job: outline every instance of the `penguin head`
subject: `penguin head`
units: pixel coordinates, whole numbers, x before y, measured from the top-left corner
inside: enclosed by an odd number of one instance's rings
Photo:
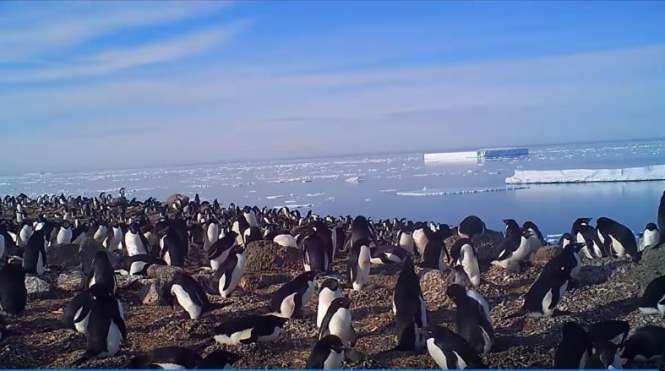
[[[114,297],[112,292],[104,285],[100,284],[93,284],[89,289],[91,299],[96,302],[107,303],[113,300]]]
[[[467,292],[465,288],[463,286],[456,284],[452,284],[454,285],[449,286],[446,291],[446,296],[450,298],[453,302],[457,303],[467,296]]]
[[[505,219],[501,221],[506,225],[505,232],[506,230],[506,234],[509,231],[516,231],[520,229],[519,225],[517,223],[514,219]]]
[[[351,302],[350,299],[344,296],[343,296],[333,300],[331,303],[331,307],[342,308],[350,309]]]
[[[567,246],[573,242],[573,238],[571,234],[569,233],[564,233],[561,237],[559,241],[559,246],[563,247],[561,248],[566,248]]]
[[[645,228],[645,230],[651,231],[655,231],[658,230],[658,229],[655,223],[648,223]]]
[[[339,282],[337,279],[333,278],[326,278],[321,284],[321,289],[326,288],[334,292],[338,290],[339,288]]]

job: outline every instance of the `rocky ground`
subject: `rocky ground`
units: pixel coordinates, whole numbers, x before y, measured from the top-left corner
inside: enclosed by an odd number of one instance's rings
[[[497,338],[494,350],[483,359],[491,368],[550,368],[562,325],[566,320],[588,325],[599,320],[620,319],[628,321],[633,329],[648,324],[665,325],[664,318],[640,316],[636,308],[637,300],[650,277],[662,274],[665,267],[662,251],[645,256],[640,266],[626,260],[608,259],[586,262],[579,285],[568,291],[560,308],[574,314],[551,318],[506,318],[521,307],[523,296],[539,272],[550,251],[544,250],[524,272],[512,274],[486,265],[480,291],[489,301]],[[181,308],[159,305],[147,294],[158,279],[136,281],[118,276],[119,287],[117,294],[126,307],[127,316],[128,340],[115,357],[89,361],[81,366],[92,368],[121,368],[133,354],[165,346],[188,346],[204,355],[220,347],[212,339],[214,327],[224,319],[251,313],[265,313],[271,294],[284,282],[300,272],[297,252],[264,253],[277,247],[270,244],[258,244],[248,250],[249,272],[232,298],[211,297],[212,301],[229,303],[226,307],[210,312],[198,321],[190,320]],[[60,269],[53,267],[43,282],[34,283],[25,315],[7,319],[9,327],[15,334],[0,344],[0,368],[67,368],[83,354],[86,337],[60,325],[63,308],[82,283],[74,269]],[[356,348],[361,358],[345,366],[358,368],[431,368],[436,366],[427,353],[388,352],[397,342],[393,324],[392,295],[399,270],[395,265],[372,268],[369,287],[359,292],[345,291],[352,301],[354,326],[359,337]],[[242,355],[242,359],[234,366],[242,368],[303,368],[316,338],[316,299],[308,304],[303,318],[288,321],[281,340],[276,343],[252,345],[229,349]],[[423,273],[421,285],[427,300],[430,322],[452,326],[453,308],[445,299],[445,278],[437,272]],[[346,272],[344,260],[339,259],[334,266],[338,272]],[[205,272],[193,268],[187,270],[195,276],[205,277]],[[158,272],[151,277],[160,277]]]

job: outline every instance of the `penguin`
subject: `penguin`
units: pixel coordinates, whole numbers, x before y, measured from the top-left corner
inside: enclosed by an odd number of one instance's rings
[[[413,236],[413,232],[404,228],[398,232],[397,237],[397,244],[400,248],[404,249],[407,253],[413,256],[415,252],[414,247],[415,249],[415,244]]]
[[[297,245],[295,237],[288,233],[282,233],[275,235],[272,239],[272,241],[280,246],[285,247],[297,248]]]
[[[480,284],[480,271],[477,256],[470,240],[466,238],[462,238],[454,243],[450,250],[451,259],[454,265],[462,266],[471,283],[474,287],[478,287]]]
[[[397,246],[383,246],[370,249],[370,263],[375,265],[392,264],[401,264],[404,260],[408,254],[408,252],[401,248]]]
[[[25,284],[25,272],[19,263],[14,261],[9,261],[0,268],[0,310],[13,315],[18,315],[22,314],[26,306],[27,300],[27,290]]]
[[[245,231],[249,229],[250,226],[246,219],[243,217],[238,216],[234,222],[233,222],[231,230],[236,234],[236,242],[242,246],[246,246],[246,242],[244,241]]]
[[[39,230],[33,232],[23,251],[23,270],[28,274],[43,275],[45,271],[47,262],[46,261],[46,252],[45,247],[46,241],[44,237],[43,231]]]
[[[243,212],[243,215],[249,226],[250,227],[259,227],[258,220],[256,215],[255,210],[254,210],[250,208],[246,208]]]
[[[349,255],[348,266],[348,277],[354,291],[359,291],[369,282],[370,265],[371,253],[368,240],[357,240],[353,242]]]
[[[169,266],[184,267],[187,254],[187,247],[174,228],[169,227],[167,232],[160,240],[161,254],[160,252],[161,257]]]
[[[96,284],[104,286],[112,292],[115,292],[115,277],[114,270],[107,254],[105,251],[98,251],[95,255],[93,262],[93,270],[92,274],[89,278],[88,287],[91,287]]]
[[[270,304],[270,307],[274,315],[290,319],[302,315],[302,308],[309,303],[314,291],[314,281],[318,273],[314,271],[309,271],[301,274],[282,286],[273,293]]]
[[[223,307],[223,305],[210,303],[206,294],[200,284],[185,272],[181,271],[177,271],[174,276],[173,280],[165,286],[165,300],[173,306],[175,301],[186,311],[190,319],[197,320],[206,312],[214,310]]]
[[[615,320],[609,320],[596,323],[590,326],[588,333],[589,340],[591,341],[593,358],[592,361],[596,361],[599,366],[594,367],[611,368],[622,368],[622,362],[619,356],[619,349],[622,348],[630,329],[628,322]],[[587,364],[588,367],[594,364]]]
[[[146,238],[141,234],[140,229],[138,223],[130,223],[128,231],[125,234],[125,239],[124,237],[126,251],[128,256],[141,255],[148,255],[148,250],[147,248],[148,244]]]
[[[68,220],[64,220],[58,231],[56,238],[56,244],[60,245],[65,244],[70,244],[72,240],[73,232],[72,234],[71,224]]]
[[[639,302],[638,306],[640,313],[647,315],[658,314],[662,316],[665,315],[665,275],[653,279],[647,286]]]
[[[333,300],[342,297],[342,293],[340,287],[339,281],[334,278],[326,278],[321,284],[318,300],[317,311],[317,328],[320,328],[329,307]]]
[[[213,275],[213,279],[217,284],[218,288],[218,292],[223,298],[227,298],[237,287],[245,271],[246,264],[246,260],[243,247],[235,245],[221,266],[220,265]]]
[[[305,369],[341,369],[345,358],[345,349],[340,338],[334,335],[328,335],[317,341],[317,342],[313,348],[306,364]]]
[[[210,246],[218,241],[220,234],[220,230],[216,220],[212,219],[205,225],[204,246],[204,250],[208,250]]]
[[[604,217],[602,217],[597,219],[596,226],[599,238],[606,246],[611,248],[617,256],[621,257],[627,254],[636,262],[640,261],[641,255],[638,249],[634,233],[627,227],[611,219]]]
[[[532,245],[530,241],[531,233],[529,230],[524,230],[520,228],[516,221],[511,219],[502,220],[506,225],[505,232],[506,236],[503,241],[500,248],[501,252],[496,260],[490,263],[494,265],[511,271],[520,269],[520,265],[527,260],[532,252]]]
[[[447,267],[444,258],[444,254],[447,259],[450,260],[449,254],[445,247],[444,240],[449,237],[452,233],[447,225],[438,226],[438,230],[429,232],[428,236],[428,240],[422,253],[423,260],[422,267],[425,268],[434,269],[442,271]]]
[[[653,248],[657,247],[660,243],[661,232],[657,228],[656,224],[652,223],[648,223],[646,226],[641,238],[638,248],[639,252],[641,252],[648,248]]]
[[[323,242],[320,237],[315,233],[313,233],[304,237],[301,244],[303,252],[303,262],[305,271],[313,271],[324,272],[328,271],[329,263],[328,256]]]
[[[591,343],[585,330],[579,325],[573,322],[565,322],[562,328],[563,337],[556,350],[554,360],[553,368],[558,369],[584,369],[591,356],[592,350]]]
[[[486,368],[482,360],[473,348],[467,342],[463,337],[444,327],[438,326],[431,326],[427,328],[426,343],[427,349],[430,356],[441,369],[482,369]]]
[[[229,231],[226,235],[212,244],[207,250],[208,258],[211,267],[213,271],[217,271],[224,262],[225,262],[231,251],[237,244],[237,235],[234,231]]]
[[[334,335],[338,337],[346,347],[353,347],[358,339],[352,324],[352,317],[350,307],[350,300],[345,297],[341,297],[332,301],[323,319],[319,332],[319,339],[323,339],[326,335]]]
[[[426,247],[429,241],[428,233],[430,232],[428,227],[421,223],[417,223],[415,228],[412,234],[412,238],[414,242],[415,251],[418,255],[422,257],[424,253]]]
[[[651,325],[649,325],[637,329],[625,342],[622,352],[620,356],[625,367],[627,362],[637,361],[641,362],[653,360],[665,356],[665,328]]]
[[[465,218],[461,222],[458,227],[458,235],[463,238],[467,238],[471,239],[477,235],[482,235],[486,230],[485,223],[478,217],[473,215]]]
[[[525,230],[529,231],[531,235],[535,236],[535,237],[541,246],[547,245],[547,242],[545,240],[543,235],[536,224],[531,221],[527,221],[522,224],[522,229]]]
[[[578,218],[573,224],[571,231],[571,235],[576,238],[576,241],[585,245],[582,249],[584,256],[591,259],[603,257],[606,253],[604,243],[599,239],[599,235],[593,227],[589,225],[591,218]]]
[[[100,285],[94,285],[89,289],[91,294],[90,311],[86,335],[87,343],[86,350],[82,357],[74,363],[78,365],[87,360],[95,356],[102,357],[114,356],[119,350],[121,342],[126,340],[127,334],[125,323],[114,300],[113,293],[104,286]]]
[[[241,358],[239,355],[221,349],[214,351],[207,356],[203,358],[197,353],[191,349],[180,347],[164,347],[151,350],[151,351],[134,356],[125,367],[129,369],[192,369],[196,368],[205,369],[219,369],[228,368]]]
[[[395,314],[398,333],[398,344],[395,350],[400,350],[419,351],[425,344],[425,328],[428,323],[425,302],[421,291],[419,279],[415,272],[411,259],[407,257],[403,265],[397,281],[393,297],[393,313]]]
[[[104,244],[108,236],[108,232],[109,232],[108,226],[106,222],[101,222],[98,226],[93,236],[94,239],[103,244]]]
[[[68,302],[63,311],[63,316],[62,323],[66,328],[73,329],[82,334],[86,334],[92,307],[93,296],[96,291],[101,292],[100,286],[96,286],[95,291],[92,288],[81,291]],[[122,303],[116,298],[114,297],[108,301],[113,303],[117,308],[121,318],[125,321],[125,315]],[[108,290],[108,288],[103,286],[104,290]]]
[[[281,332],[281,328],[288,319],[282,317],[268,314],[270,315],[252,315],[227,321],[215,329],[214,340],[220,344],[232,345],[247,344],[259,342],[272,342],[278,340]]]
[[[119,224],[116,223],[111,226],[109,236],[105,242],[107,242],[107,248],[111,251],[122,251],[123,247],[123,243],[124,235],[122,228]]]
[[[2,261],[7,253],[5,238],[5,235],[3,234],[4,230],[4,226],[0,225],[0,261]]]
[[[558,313],[564,313],[556,309],[571,280],[571,273],[576,267],[577,262],[574,253],[575,249],[582,249],[582,244],[571,244],[567,246],[568,252],[566,250],[553,258],[544,266],[541,272],[526,294],[523,305],[518,313],[508,317],[511,318],[524,314],[532,316],[552,316]]]
[[[574,241],[576,241],[570,233],[564,233],[559,240],[558,244],[561,248],[565,248]]]
[[[147,269],[152,265],[159,265],[163,264],[163,262],[151,255],[143,254],[136,254],[127,258],[129,275],[147,275]]]
[[[18,237],[16,242],[19,247],[26,247],[34,231],[32,225],[26,222],[25,221],[19,232]]]
[[[485,310],[479,302],[468,296],[465,288],[458,285],[453,285],[447,288],[446,295],[456,304],[456,332],[465,339],[474,350],[478,353],[487,354],[491,350],[494,340],[494,331],[488,318]]]

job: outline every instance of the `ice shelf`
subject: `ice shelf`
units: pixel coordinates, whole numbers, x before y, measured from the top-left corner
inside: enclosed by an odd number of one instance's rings
[[[654,165],[652,166],[610,169],[579,169],[557,170],[516,170],[514,175],[505,179],[505,184],[541,184],[564,183],[606,182],[650,181],[659,180],[665,180],[665,165]]]

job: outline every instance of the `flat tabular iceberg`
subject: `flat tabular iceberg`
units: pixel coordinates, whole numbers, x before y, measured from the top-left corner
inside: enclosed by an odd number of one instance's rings
[[[606,182],[646,181],[661,180],[665,180],[665,165],[654,165],[652,166],[611,169],[580,169],[558,170],[516,170],[514,175],[505,179],[505,184],[541,184],[564,183]]]

